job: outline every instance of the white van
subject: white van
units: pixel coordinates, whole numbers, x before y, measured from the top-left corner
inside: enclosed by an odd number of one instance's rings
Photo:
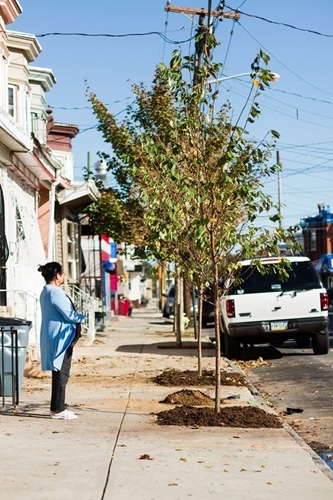
[[[323,286],[311,262],[307,257],[284,257],[290,262],[290,268],[287,268],[288,278],[281,281],[276,265],[280,262],[281,257],[273,257],[256,259],[263,265],[267,266],[265,274],[260,273],[253,260],[242,261],[236,285],[229,288],[227,294],[222,297],[220,302],[221,312],[221,344],[222,352],[229,358],[239,358],[241,344],[254,344],[271,343],[277,346],[290,339],[295,339],[298,347],[304,347],[309,345],[311,339],[314,354],[327,354],[329,349],[328,320],[329,301],[327,291]]]

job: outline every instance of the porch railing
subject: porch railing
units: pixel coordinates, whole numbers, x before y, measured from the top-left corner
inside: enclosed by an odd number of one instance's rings
[[[0,316],[6,316],[24,319],[32,322],[29,338],[29,345],[35,346],[39,352],[39,336],[41,321],[41,313],[40,309],[39,298],[32,292],[21,290],[16,290],[0,289],[0,293],[2,292],[6,294],[6,298],[7,306],[0,306]],[[74,303],[77,310],[85,315],[85,323],[83,324],[82,335],[90,346],[94,342],[96,333],[95,320],[96,301],[76,286],[70,285],[66,291],[70,296]]]
[[[82,334],[83,338],[86,337],[88,345],[90,345],[94,342],[96,333],[95,321],[96,301],[91,296],[84,292],[78,287],[74,285],[68,285],[66,292],[68,293],[72,300],[78,312],[79,312],[85,315],[85,322],[83,325]]]
[[[0,316],[6,316],[18,318],[30,321],[32,322],[32,324],[29,336],[29,343],[39,345],[39,333],[41,318],[39,299],[32,291],[0,289],[0,293],[5,293],[7,306],[1,306],[0,312]]]

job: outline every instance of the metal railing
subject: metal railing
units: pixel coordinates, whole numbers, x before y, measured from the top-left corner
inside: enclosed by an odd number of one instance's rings
[[[39,302],[39,298],[33,292],[21,290],[16,290],[0,289],[0,293],[2,292],[6,294],[7,310],[3,315],[19,318],[31,321],[32,325],[29,338],[29,344],[36,345],[39,349],[39,334],[41,322],[41,314]],[[66,291],[73,301],[77,310],[85,315],[85,322],[82,329],[82,336],[86,338],[89,345],[94,342],[96,333],[95,320],[96,300],[84,292],[78,287],[74,285],[69,285]]]
[[[82,336],[87,338],[88,345],[90,345],[94,342],[96,333],[95,322],[96,300],[89,295],[84,292],[78,287],[74,285],[68,285],[66,291],[71,298],[74,304],[77,311],[85,315],[85,322],[82,329]]]
[[[41,316],[39,302],[39,298],[33,292],[24,290],[18,290],[0,289],[0,293],[6,293],[6,298],[7,306],[3,306],[8,310],[3,315],[28,320],[32,322],[32,325],[29,337],[30,342],[37,344],[39,344],[39,333],[41,320]]]

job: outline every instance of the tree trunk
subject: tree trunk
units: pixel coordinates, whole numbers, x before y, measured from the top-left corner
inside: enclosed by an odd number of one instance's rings
[[[192,291],[191,283],[188,279],[184,279],[184,288],[183,286],[184,292],[184,311],[190,322],[191,320],[191,310],[192,298],[191,289]]]
[[[193,311],[193,320],[194,330],[194,334],[196,341],[198,338],[198,318],[201,322],[201,319],[199,315],[199,311],[196,305],[197,297],[198,299],[196,287],[192,285],[191,290],[191,296]]]
[[[215,409],[218,414],[220,410],[220,404],[221,372],[221,350],[220,327],[220,323],[219,319],[220,315],[219,298],[219,274],[218,261],[215,248],[216,248],[214,231],[210,231],[211,251],[214,277],[213,275],[213,289],[214,311],[214,315],[215,319],[214,323],[215,333],[215,346],[216,350],[215,357],[215,375],[216,379],[215,390]]]
[[[219,282],[218,269],[216,265],[214,276],[213,290],[214,304],[215,330],[216,361],[215,365],[216,375],[215,400],[215,409],[217,413],[220,411],[220,397],[221,375],[220,373],[221,369],[221,350],[220,327],[220,323],[219,319],[220,317],[219,294]]]
[[[176,335],[176,347],[182,347],[182,335],[184,331],[184,323],[183,310],[184,306],[183,295],[183,280],[178,273],[175,282],[175,307],[174,307]]]
[[[198,308],[198,319],[197,324],[198,328],[197,333],[198,358],[198,375],[202,377],[202,346],[201,342],[202,336],[202,312],[203,304],[202,291],[200,287],[199,299]]]

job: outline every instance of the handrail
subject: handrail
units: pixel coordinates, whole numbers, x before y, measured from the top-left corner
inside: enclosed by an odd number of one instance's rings
[[[88,345],[90,345],[94,342],[95,338],[96,331],[95,326],[95,319],[96,301],[89,295],[83,291],[75,285],[67,285],[67,290],[75,306],[78,311],[85,315],[85,322],[83,325],[83,337],[86,333],[88,341]]]
[[[9,316],[16,317],[31,321],[32,325],[29,338],[29,343],[36,344],[39,348],[39,335],[41,320],[41,313],[39,305],[39,298],[33,291],[20,290],[0,289],[0,293],[2,292],[6,293],[8,308],[11,312],[5,313]],[[83,338],[85,335],[89,346],[94,342],[96,333],[95,322],[95,316],[96,302],[91,296],[84,292],[78,287],[74,285],[69,285],[67,291],[71,297],[78,311],[82,312],[85,316],[85,322],[83,326]]]

